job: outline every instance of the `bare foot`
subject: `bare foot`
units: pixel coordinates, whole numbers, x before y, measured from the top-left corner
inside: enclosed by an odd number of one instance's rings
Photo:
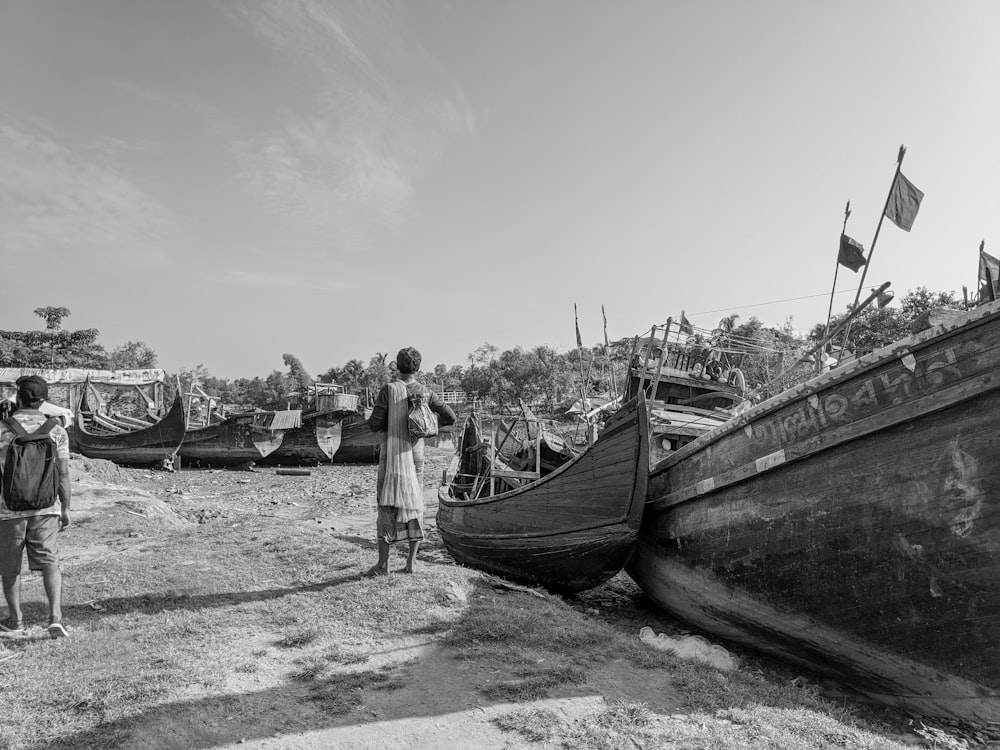
[[[385,576],[389,573],[386,568],[377,564],[371,568],[362,575],[365,577],[372,577]]]
[[[413,573],[413,568],[409,566],[407,566],[397,570],[398,573],[411,574]]]

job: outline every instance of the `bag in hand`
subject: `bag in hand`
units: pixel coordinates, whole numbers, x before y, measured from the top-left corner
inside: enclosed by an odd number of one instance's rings
[[[438,434],[438,421],[437,416],[431,409],[429,405],[429,393],[418,393],[409,397],[408,429],[410,436],[416,439],[435,436]]]

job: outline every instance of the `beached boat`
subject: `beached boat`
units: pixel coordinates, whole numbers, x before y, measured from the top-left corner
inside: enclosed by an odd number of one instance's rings
[[[345,417],[357,412],[358,396],[346,393],[344,388],[335,384],[315,383],[304,401],[307,408],[302,411],[301,426],[287,431],[277,449],[257,463],[267,466],[291,466],[314,465],[331,461],[340,447],[342,439],[342,422]]]
[[[567,592],[583,590],[604,583],[622,568],[632,551],[641,519],[648,468],[648,431],[646,403],[641,395],[610,418],[595,444],[542,478],[535,472],[497,470],[495,460],[486,459],[492,470],[488,477],[477,442],[481,442],[474,419],[468,419],[460,440],[451,482],[439,489],[437,527],[447,549],[459,563],[525,582]],[[505,492],[489,496],[486,486],[499,480],[527,483]]]
[[[849,684],[870,697],[920,714],[974,722],[1000,722],[1000,462],[997,458],[1000,410],[1000,303],[991,303],[915,334],[773,396],[667,456],[650,474],[642,532],[628,571],[650,597],[669,612],[715,636],[749,646]]]
[[[85,396],[76,413],[74,425],[70,431],[72,450],[90,458],[106,459],[123,466],[144,466],[157,465],[172,461],[185,437],[187,421],[182,399],[178,397],[163,418],[151,423],[144,419],[133,419],[120,415],[103,414],[99,411],[90,409]]]
[[[333,463],[344,463],[377,464],[379,460],[380,444],[380,434],[372,432],[367,425],[367,416],[360,411],[344,418],[342,425],[341,443],[333,458]]]
[[[324,413],[303,414],[301,426],[290,430],[285,433],[278,447],[269,455],[256,462],[264,466],[309,466],[331,461],[341,444],[343,416]]]
[[[228,416],[218,422],[188,430],[178,452],[184,466],[207,467],[229,467],[246,465],[257,462],[273,453],[281,445],[285,432],[301,425],[301,412],[297,410],[271,412],[254,412]]]
[[[669,320],[662,326],[654,325],[648,332],[634,338],[624,398],[634,398],[639,391],[645,392],[650,413],[650,460],[651,466],[706,432],[722,424],[732,416],[732,407],[741,402],[747,389],[746,379],[740,366],[754,348],[748,343],[720,336],[718,332],[695,328],[688,323]]]

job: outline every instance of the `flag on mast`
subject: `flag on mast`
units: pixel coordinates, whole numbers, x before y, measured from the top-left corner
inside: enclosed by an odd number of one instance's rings
[[[577,306],[574,302],[574,313],[577,347],[582,350],[582,340],[579,327],[578,321]]]
[[[603,303],[601,307],[602,311],[603,326],[604,342],[604,349],[606,355],[609,348],[609,341],[607,331],[607,320],[604,306]]]
[[[899,227],[905,231],[910,231],[920,206],[924,193],[914,186],[901,172],[897,171],[885,209],[885,216]]]
[[[838,257],[838,263],[848,268],[855,273],[866,263],[863,245],[859,243],[842,232],[840,239],[840,243]]]
[[[997,300],[998,281],[1000,281],[1000,260],[984,251],[985,241],[980,244],[979,267],[980,292],[979,297],[980,303]]]

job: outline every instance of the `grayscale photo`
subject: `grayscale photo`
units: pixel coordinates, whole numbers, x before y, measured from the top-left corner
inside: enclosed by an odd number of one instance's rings
[[[0,647],[0,750],[972,750],[1000,747],[1000,6],[996,0],[842,2],[627,0],[0,0]]]

